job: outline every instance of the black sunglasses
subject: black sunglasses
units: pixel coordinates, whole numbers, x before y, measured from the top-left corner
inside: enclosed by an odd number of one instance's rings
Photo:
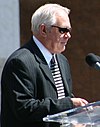
[[[53,25],[50,27],[55,27],[59,29],[59,31],[61,34],[71,32],[71,28],[67,29],[69,28],[63,28]]]

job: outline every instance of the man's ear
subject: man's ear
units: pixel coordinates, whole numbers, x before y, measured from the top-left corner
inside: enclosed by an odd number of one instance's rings
[[[41,24],[40,27],[40,34],[45,37],[46,35],[47,29],[46,31],[46,26],[43,24]]]

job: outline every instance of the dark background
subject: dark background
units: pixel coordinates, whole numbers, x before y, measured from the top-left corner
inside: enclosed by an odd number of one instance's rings
[[[21,45],[22,45],[27,42],[30,38],[32,34],[30,29],[31,25],[30,23],[32,14],[37,8],[46,3],[51,3],[49,2],[56,3],[57,3],[67,7],[72,10],[71,11],[70,15],[72,27],[72,38],[70,39],[65,52],[62,53],[68,58],[71,67],[71,71],[73,80],[73,91],[77,98],[78,97],[82,97],[86,99],[90,102],[96,101],[100,100],[100,71],[98,71],[90,67],[86,64],[85,59],[86,55],[91,52],[97,55],[100,55],[100,0],[19,0],[20,2],[20,27]]]

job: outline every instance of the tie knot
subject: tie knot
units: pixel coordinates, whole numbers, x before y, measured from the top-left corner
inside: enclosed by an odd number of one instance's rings
[[[56,63],[56,59],[54,55],[52,55],[51,64],[51,65]]]

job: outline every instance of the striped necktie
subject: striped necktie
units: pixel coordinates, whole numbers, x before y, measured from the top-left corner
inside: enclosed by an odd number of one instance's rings
[[[52,55],[52,58],[50,63],[50,67],[52,74],[55,84],[56,88],[57,88],[58,98],[59,99],[66,97],[65,96],[64,88],[62,79],[59,67],[56,59],[55,55]]]

